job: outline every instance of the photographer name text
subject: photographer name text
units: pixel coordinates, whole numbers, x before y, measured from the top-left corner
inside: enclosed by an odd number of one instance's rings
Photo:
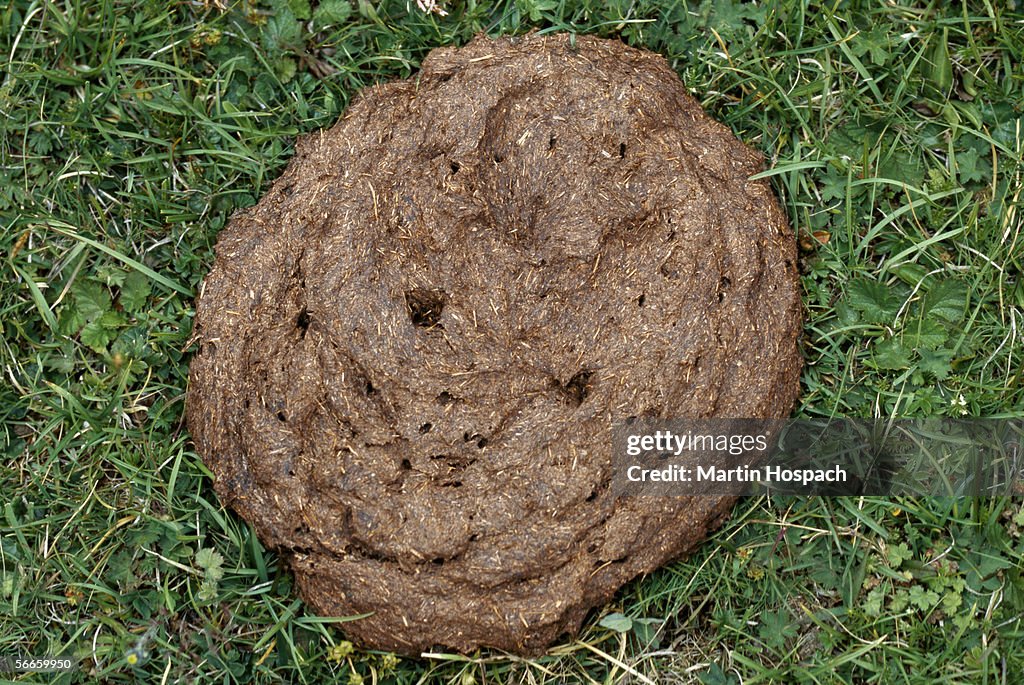
[[[655,469],[645,468],[639,465],[633,465],[627,468],[626,476],[630,482],[672,482],[676,483],[701,482],[727,483],[734,482],[791,483],[803,484],[819,482],[846,483],[848,478],[847,471],[837,465],[827,469],[800,469],[771,465],[760,467],[739,466],[732,468],[723,468],[716,466],[689,466],[671,465]]]

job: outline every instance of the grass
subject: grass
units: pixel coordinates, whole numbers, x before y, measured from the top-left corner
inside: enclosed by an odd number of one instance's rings
[[[740,501],[731,520],[699,553],[627,586],[572,639],[531,661],[491,653],[410,660],[350,648],[342,621],[312,616],[292,592],[292,579],[238,518],[221,508],[181,421],[194,293],[212,261],[214,240],[233,210],[253,204],[287,161],[296,135],[332,125],[359,87],[412,74],[431,47],[463,43],[475,34],[565,30],[611,36],[663,53],[707,109],[767,156],[772,181],[800,241],[807,318],[801,416],[1021,416],[1024,411],[1021,173],[1024,150],[1024,14],[1014,0],[956,3],[681,0],[451,2],[448,17],[421,13],[412,2],[273,0],[166,2],[147,0],[15,0],[0,8],[0,224],[2,348],[0,410],[5,467],[0,473],[0,655],[76,652],[83,668],[61,682],[551,683],[555,682],[854,683],[1024,683],[1024,510],[1019,499],[758,498]]]

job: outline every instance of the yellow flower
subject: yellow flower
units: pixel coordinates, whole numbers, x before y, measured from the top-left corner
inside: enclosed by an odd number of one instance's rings
[[[328,651],[327,658],[331,661],[339,662],[351,655],[354,650],[354,647],[352,643],[348,641],[342,641],[336,645],[331,647]]]

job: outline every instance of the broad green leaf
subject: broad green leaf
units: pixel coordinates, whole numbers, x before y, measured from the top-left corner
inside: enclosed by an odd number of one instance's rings
[[[96,269],[96,277],[109,287],[120,287],[123,283],[128,273],[125,269],[115,263],[107,263]]]
[[[147,344],[149,340],[147,326],[143,324],[127,329],[121,332],[118,337],[111,346],[111,353],[119,353],[125,356],[136,360],[141,358],[147,354]]]
[[[921,302],[922,317],[938,317],[950,323],[957,323],[963,319],[967,300],[967,286],[961,282],[950,279],[944,279],[936,283],[929,288]]]
[[[879,616],[883,608],[885,591],[881,585],[872,589],[868,594],[862,605],[863,611],[869,616]]]
[[[725,673],[717,663],[712,663],[707,671],[699,674],[698,678],[703,685],[738,685],[738,681],[734,673]]]
[[[888,26],[877,26],[869,30],[860,32],[851,40],[851,51],[858,57],[869,56],[872,63],[877,66],[882,66],[888,61],[890,53],[892,32]]]
[[[767,9],[763,4],[742,2],[735,0],[706,0],[701,3],[699,12],[704,17],[709,27],[714,29],[724,36],[734,34],[744,29],[747,21],[759,25],[764,23],[767,13]]]
[[[122,315],[115,311],[108,311],[98,318],[96,323],[98,323],[106,328],[114,330],[124,326],[126,322]]]
[[[909,596],[910,602],[922,611],[927,611],[939,602],[940,596],[935,592],[927,589],[920,585],[913,585],[909,591]]]
[[[311,18],[311,8],[309,0],[288,0],[288,6],[296,17],[301,20],[307,20]]]
[[[942,611],[948,615],[951,615],[957,611],[961,605],[963,600],[961,592],[950,590],[945,593],[942,598]]]
[[[324,0],[318,4],[313,13],[313,18],[314,22],[318,27],[322,27],[339,24],[347,20],[351,14],[352,8],[348,0]]]
[[[520,0],[516,3],[520,10],[528,14],[531,21],[540,21],[542,18],[542,12],[554,10],[558,7],[558,3],[554,0]]]
[[[128,581],[134,576],[133,569],[133,559],[130,553],[124,550],[112,554],[106,566],[105,574],[108,578],[116,582],[121,582]]]
[[[218,580],[223,577],[223,571],[222,567],[224,562],[223,556],[213,548],[201,548],[196,554],[195,561],[196,565],[203,569],[207,578]]]
[[[796,624],[791,618],[788,611],[784,608],[777,611],[765,611],[762,615],[758,633],[762,640],[776,648],[784,646],[787,640],[794,637],[798,634]]]
[[[879,282],[861,278],[853,281],[848,285],[846,302],[852,307],[861,312],[866,321],[874,323],[887,323],[891,321],[898,308],[899,304],[897,299],[886,285]]]
[[[892,180],[913,187],[919,187],[925,182],[925,165],[920,158],[903,149],[896,148],[880,159],[877,168],[877,177]]]
[[[838,321],[844,326],[849,326],[857,323],[860,317],[858,311],[853,308],[848,302],[842,301],[836,303],[835,310]]]
[[[863,191],[863,187],[851,187],[850,183],[851,179],[847,174],[839,171],[830,166],[825,172],[821,184],[822,201],[828,203],[837,200],[844,200],[849,196],[858,194]]]
[[[976,150],[972,148],[966,151],[961,153],[956,156],[957,173],[961,183],[965,184],[972,181],[984,181],[990,174],[990,170],[984,166],[984,162]]]
[[[274,60],[279,59],[280,53],[295,49],[299,44],[301,37],[301,27],[294,14],[287,8],[282,8],[272,17],[268,20],[262,31],[261,38],[265,49]]]
[[[125,310],[132,312],[137,312],[143,309],[151,292],[151,285],[149,279],[144,275],[136,271],[132,271],[126,278],[120,293],[119,302]]]
[[[926,318],[918,318],[909,322],[903,331],[902,338],[903,343],[907,348],[916,350],[927,349],[937,349],[945,343],[948,337],[947,331],[935,320]]]
[[[951,370],[951,360],[954,352],[945,349],[934,351],[927,349],[923,349],[920,353],[921,358],[918,364],[918,368],[922,371],[930,374],[939,380],[945,379],[949,374]]]
[[[660,648],[660,640],[658,637],[658,630],[663,621],[656,618],[642,618],[632,621],[632,629],[640,644],[650,649],[656,649]]]
[[[69,374],[73,372],[75,368],[76,360],[73,348],[66,339],[58,349],[51,351],[46,358],[46,367],[65,374]],[[77,331],[77,327],[73,332],[64,335],[70,335]]]
[[[97,353],[102,353],[106,350],[106,346],[116,335],[116,330],[103,325],[100,320],[95,320],[86,324],[82,329],[80,333],[80,338],[81,342]]]
[[[73,289],[75,305],[86,321],[91,321],[97,319],[109,310],[111,305],[111,298],[106,288],[99,284],[91,281],[85,281],[75,285]]]
[[[67,336],[71,336],[77,333],[82,327],[86,323],[86,319],[76,301],[69,306],[62,307],[58,320],[58,332],[62,335]]]
[[[276,72],[278,77],[282,83],[288,83],[294,77],[297,72],[297,64],[295,60],[290,57],[283,57],[276,63]]]
[[[889,566],[893,569],[898,569],[905,562],[909,560],[913,557],[913,553],[905,542],[902,542],[886,547],[886,556]]]
[[[600,620],[599,625],[605,628],[622,633],[630,632],[633,624],[632,619],[620,613],[613,613],[604,617]]]
[[[876,368],[882,370],[895,370],[908,368],[910,364],[910,358],[907,350],[903,347],[899,341],[894,338],[890,338],[879,342],[875,344],[872,360],[872,365]]]

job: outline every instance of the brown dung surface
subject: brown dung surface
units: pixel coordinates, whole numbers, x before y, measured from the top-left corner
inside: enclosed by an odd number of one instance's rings
[[[295,159],[258,205],[235,215],[218,240],[215,263],[198,298],[195,328],[200,347],[192,363],[186,416],[197,448],[214,474],[219,495],[291,563],[302,596],[319,614],[371,616],[346,624],[347,633],[365,645],[409,654],[437,645],[467,651],[482,645],[533,654],[579,626],[588,610],[609,600],[622,584],[690,551],[730,512],[731,498],[613,498],[609,492],[612,420],[628,417],[785,417],[798,390],[800,303],[793,237],[767,183],[746,180],[761,168],[761,158],[703,112],[661,57],[604,39],[535,34],[434,50],[416,78],[366,89],[334,128],[299,139]]]

